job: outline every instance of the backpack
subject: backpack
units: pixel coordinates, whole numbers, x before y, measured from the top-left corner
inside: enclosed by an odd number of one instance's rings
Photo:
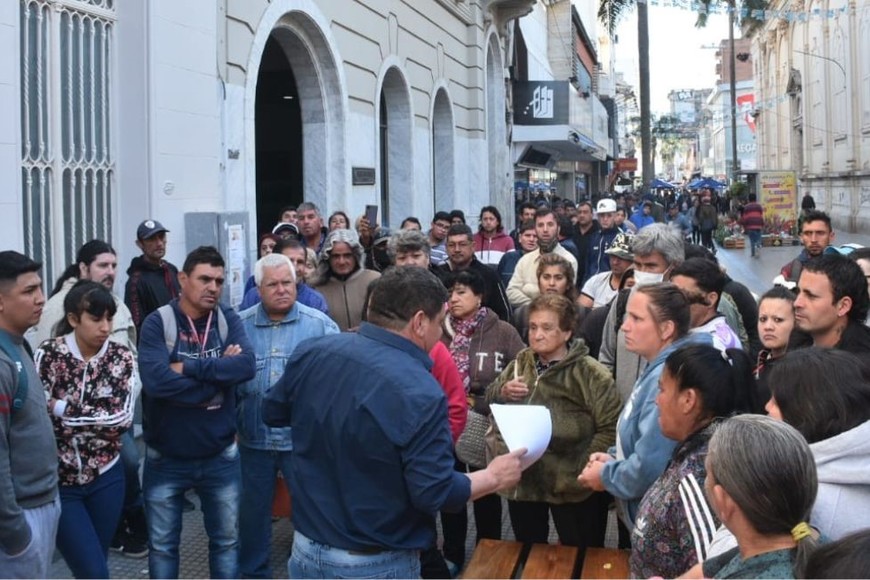
[[[17,385],[10,408],[10,416],[14,415],[16,411],[22,408],[27,397],[28,389],[28,381],[27,374],[17,348],[6,331],[0,329],[0,348],[13,362],[17,368],[18,374]],[[32,357],[33,354],[28,343],[24,340],[23,344],[25,349]]]
[[[164,337],[167,348],[170,354],[174,352],[177,336],[177,320],[172,306],[168,304],[158,308],[157,310],[162,320],[164,331]],[[217,327],[221,341],[225,343],[228,333],[228,325],[222,309],[219,305],[217,308]]]

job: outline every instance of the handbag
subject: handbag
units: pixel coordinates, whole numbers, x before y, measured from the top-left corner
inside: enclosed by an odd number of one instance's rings
[[[484,468],[487,464],[485,436],[490,427],[490,422],[487,416],[469,408],[465,428],[459,437],[455,446],[455,453],[459,460],[474,467]]]

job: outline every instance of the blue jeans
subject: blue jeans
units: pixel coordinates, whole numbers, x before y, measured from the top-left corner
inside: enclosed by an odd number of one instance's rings
[[[109,546],[121,516],[124,501],[125,483],[123,463],[119,457],[115,465],[86,485],[59,485],[62,510],[57,533],[57,546],[73,574],[77,578],[110,578],[107,562]]]
[[[138,449],[133,434],[133,427],[132,427],[122,435],[121,439],[122,445],[120,455],[125,475],[125,482],[124,510],[125,512],[134,510],[143,506],[143,501],[139,475],[140,458]]]
[[[183,497],[187,489],[194,489],[201,501],[205,529],[209,539],[209,568],[211,578],[238,578],[238,515],[241,483],[238,446],[234,443],[215,456],[204,459],[182,459],[165,456],[155,449],[147,446],[143,482],[143,489],[149,532],[149,572],[151,578],[177,578],[179,570],[179,544],[182,526]]]
[[[755,256],[756,252],[756,248],[761,248],[761,242],[762,234],[761,230],[746,230],[750,241],[751,249],[751,255]]]
[[[284,481],[289,491],[289,477],[291,465],[291,451],[267,451],[241,446],[242,491],[239,520],[239,536],[240,544],[239,567],[241,576],[245,578],[273,578],[270,563],[270,551],[272,543],[272,531],[271,510],[277,472],[285,474]]]
[[[420,569],[419,550],[406,550],[386,551],[378,553],[365,553],[353,552],[317,543],[295,530],[291,557],[288,566],[289,576],[294,579],[311,578],[420,578]]]

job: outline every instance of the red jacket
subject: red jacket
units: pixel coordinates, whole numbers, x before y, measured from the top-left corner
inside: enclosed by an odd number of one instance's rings
[[[762,206],[756,202],[751,202],[744,206],[742,216],[739,223],[747,230],[762,230],[764,225],[764,211]]]
[[[452,438],[454,445],[466,426],[468,406],[465,391],[458,371],[451,355],[444,343],[438,341],[428,354],[434,363],[431,372],[442,388],[448,401],[448,416]]]

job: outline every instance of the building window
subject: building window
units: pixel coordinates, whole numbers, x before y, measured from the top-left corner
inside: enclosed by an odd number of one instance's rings
[[[113,35],[115,20],[114,0],[22,0],[20,8],[22,171],[23,211],[26,255],[44,263],[44,279],[50,288],[57,274],[74,261],[77,249],[88,240],[98,238],[111,243],[114,175],[115,169],[112,136]]]

